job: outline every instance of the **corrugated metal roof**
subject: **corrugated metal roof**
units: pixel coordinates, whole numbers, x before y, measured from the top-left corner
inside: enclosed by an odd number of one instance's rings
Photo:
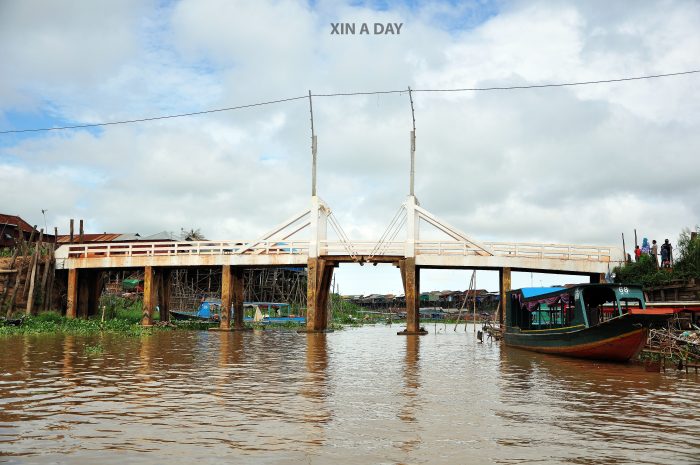
[[[30,233],[35,229],[20,217],[15,215],[0,214],[0,225],[8,224],[11,225],[15,225],[23,231]]]
[[[123,234],[115,233],[105,233],[101,234],[83,234],[83,242],[111,242],[116,240]],[[70,235],[59,235],[57,241],[59,243],[70,243]],[[79,239],[79,234],[74,234],[73,238],[73,242],[77,243]]]
[[[148,241],[168,241],[173,240],[170,233],[163,231],[163,232],[148,236],[143,237],[137,233],[113,233],[91,234],[83,234],[83,241],[87,243],[98,242],[125,242]],[[59,235],[58,242],[61,243],[69,243],[70,239],[70,235]],[[74,234],[73,242],[77,243],[79,239],[79,234]]]

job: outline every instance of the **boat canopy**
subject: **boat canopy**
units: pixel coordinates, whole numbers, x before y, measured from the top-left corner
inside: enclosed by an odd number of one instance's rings
[[[561,287],[531,287],[529,288],[521,288],[520,291],[525,299],[533,298],[538,296],[562,291],[567,288]]]

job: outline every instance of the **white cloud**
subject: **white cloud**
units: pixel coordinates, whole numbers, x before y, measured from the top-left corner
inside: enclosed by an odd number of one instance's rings
[[[57,3],[5,2],[0,7],[0,59],[12,73],[0,73],[0,109],[7,125],[12,111],[35,111],[79,123],[225,107],[314,92],[488,86],[575,81],[680,71],[698,67],[700,7],[690,2],[615,4],[601,13],[600,4],[561,1],[503,3],[493,16],[467,8],[435,3],[413,9],[397,6],[385,11],[322,1],[313,9],[305,2],[184,1],[164,6],[147,3]],[[697,75],[682,77],[568,88],[449,94],[415,93],[418,149],[417,193],[423,206],[479,239],[617,244],[621,232],[674,239],[681,228],[699,223],[700,98]],[[65,229],[68,217],[86,218],[88,231],[137,231],[143,233],[199,226],[211,238],[252,238],[308,205],[310,161],[308,101],[301,100],[270,106],[126,126],[109,126],[97,131],[42,134],[12,142],[0,140],[0,194],[4,208],[38,223],[40,209],[49,208],[48,221]],[[407,194],[410,115],[407,94],[314,98],[314,114],[319,143],[319,190],[349,234],[359,239],[377,239]],[[400,37],[331,36],[330,22],[404,22]],[[363,292],[356,272],[347,288],[349,292]],[[434,284],[440,288],[466,286],[462,277],[450,283]]]

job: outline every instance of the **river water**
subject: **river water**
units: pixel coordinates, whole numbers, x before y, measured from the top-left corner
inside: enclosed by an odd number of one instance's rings
[[[199,332],[161,332],[139,338],[116,335],[83,337],[52,335],[4,337],[0,341],[0,462],[50,464],[186,464],[229,463],[274,464],[320,463],[367,464],[493,464],[700,464],[700,374],[679,372],[649,373],[639,366],[589,362],[530,353],[492,343],[478,344],[471,328],[431,325],[429,336],[396,336],[397,326],[367,326],[314,336],[274,330],[239,333]]]

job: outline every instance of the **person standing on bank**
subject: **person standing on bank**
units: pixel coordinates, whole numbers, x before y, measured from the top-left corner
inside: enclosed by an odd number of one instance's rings
[[[642,252],[638,244],[637,246],[636,244],[634,252],[635,258],[635,262],[639,262],[641,256],[641,252]]]
[[[664,243],[661,247],[661,262],[662,268],[671,268],[672,256],[672,246],[667,238]]]
[[[658,254],[658,247],[657,242],[656,240],[652,240],[652,245],[650,251],[651,256],[654,264],[657,269],[659,265],[657,256]]]

